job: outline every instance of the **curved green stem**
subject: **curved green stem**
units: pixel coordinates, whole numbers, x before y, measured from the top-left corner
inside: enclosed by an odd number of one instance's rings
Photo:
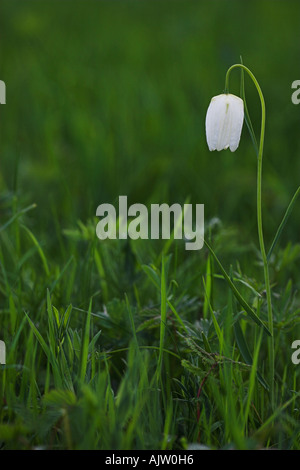
[[[240,68],[246,71],[252,80],[257,90],[261,104],[261,126],[259,146],[258,150],[257,185],[257,214],[258,234],[260,249],[264,267],[264,275],[268,313],[268,324],[269,330],[272,336],[269,339],[269,361],[271,404],[272,408],[274,408],[274,349],[273,326],[273,319],[272,308],[271,291],[269,273],[268,262],[265,247],[263,234],[262,213],[262,165],[265,131],[266,109],[263,94],[258,82],[253,74],[248,68],[241,64],[234,64],[227,70],[225,81],[225,93],[228,93],[229,87],[229,76],[231,71],[235,68]]]

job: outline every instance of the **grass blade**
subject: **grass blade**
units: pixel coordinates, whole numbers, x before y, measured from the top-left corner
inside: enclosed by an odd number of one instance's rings
[[[37,206],[35,203],[21,210],[9,219],[5,224],[0,227],[0,232],[4,230],[12,223],[18,218],[22,215],[31,210],[37,207]]]
[[[244,115],[245,121],[249,131],[251,138],[256,154],[257,156],[258,154],[258,146],[255,134],[253,127],[248,110],[246,100],[244,82],[244,70],[245,69],[241,68],[241,80],[240,95],[244,102]],[[241,63],[243,65],[242,57],[240,57]]]
[[[252,356],[250,352],[245,338],[243,332],[239,323],[237,320],[234,324],[234,328],[235,338],[240,352],[243,358],[246,363],[247,364],[252,366],[253,365],[253,361]],[[268,391],[269,391],[269,386],[257,369],[257,377],[262,386]]]
[[[90,332],[91,314],[92,304],[92,300],[91,298],[90,302],[85,323],[85,325],[82,336],[81,345],[80,357],[79,374],[79,378],[80,384],[84,382],[87,367],[88,357],[89,340]]]
[[[26,226],[22,224],[21,226],[27,233],[36,247],[37,249],[43,264],[46,275],[49,276],[50,273],[47,261],[43,251],[39,243],[36,238],[33,234]]]
[[[239,292],[231,280],[229,276],[223,267],[221,263],[216,255],[213,250],[208,243],[204,240],[204,242],[207,247],[211,253],[214,259],[218,265],[221,270],[224,277],[236,298],[245,311],[254,322],[259,326],[263,328],[266,333],[270,336],[272,336],[268,328],[267,327],[260,319]]]
[[[300,192],[300,186],[299,186],[292,199],[279,226],[269,251],[267,255],[267,258],[268,262],[274,249],[280,237],[284,227],[291,213],[298,196]]]
[[[31,328],[32,329],[34,334],[43,350],[47,357],[49,362],[52,366],[53,370],[54,378],[56,386],[61,387],[62,383],[57,362],[51,350],[34,324],[30,318],[27,313],[25,313],[26,317]]]
[[[162,359],[163,359],[164,341],[166,324],[167,304],[166,279],[165,278],[165,260],[163,255],[162,257],[161,280],[161,315],[160,332],[159,355],[157,367],[157,377],[159,377],[161,373]]]

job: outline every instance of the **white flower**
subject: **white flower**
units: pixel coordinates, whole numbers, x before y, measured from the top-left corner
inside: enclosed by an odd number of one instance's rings
[[[244,104],[242,99],[232,94],[220,94],[220,95],[213,97],[208,108],[206,118],[206,133],[207,143],[210,151],[216,150],[218,151],[229,148],[233,152],[236,150],[239,144],[244,118]]]

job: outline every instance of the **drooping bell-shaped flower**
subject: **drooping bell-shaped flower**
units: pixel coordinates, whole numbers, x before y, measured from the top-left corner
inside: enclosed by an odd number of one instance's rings
[[[213,97],[208,108],[206,118],[206,135],[208,147],[211,151],[216,150],[218,151],[229,148],[233,152],[236,150],[239,144],[244,118],[244,104],[242,99],[232,94],[220,94],[220,95]]]

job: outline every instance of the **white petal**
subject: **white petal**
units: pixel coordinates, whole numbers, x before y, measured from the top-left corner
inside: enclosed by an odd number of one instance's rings
[[[207,142],[210,150],[212,151],[217,149],[219,140],[219,136],[221,127],[224,120],[224,116],[225,104],[224,95],[220,95],[212,98],[209,107],[207,111],[206,120],[206,130]]]
[[[231,108],[234,116],[232,128],[230,138],[230,149],[233,153],[236,150],[239,144],[243,125],[244,117],[244,104],[242,99],[233,95],[231,95],[234,99],[231,100]]]
[[[244,115],[243,100],[235,95],[227,94],[222,94],[212,98],[210,105],[209,105],[206,117],[206,134],[208,146],[211,151],[216,150],[220,151],[229,147],[231,151],[235,151],[239,144],[243,122]]]

